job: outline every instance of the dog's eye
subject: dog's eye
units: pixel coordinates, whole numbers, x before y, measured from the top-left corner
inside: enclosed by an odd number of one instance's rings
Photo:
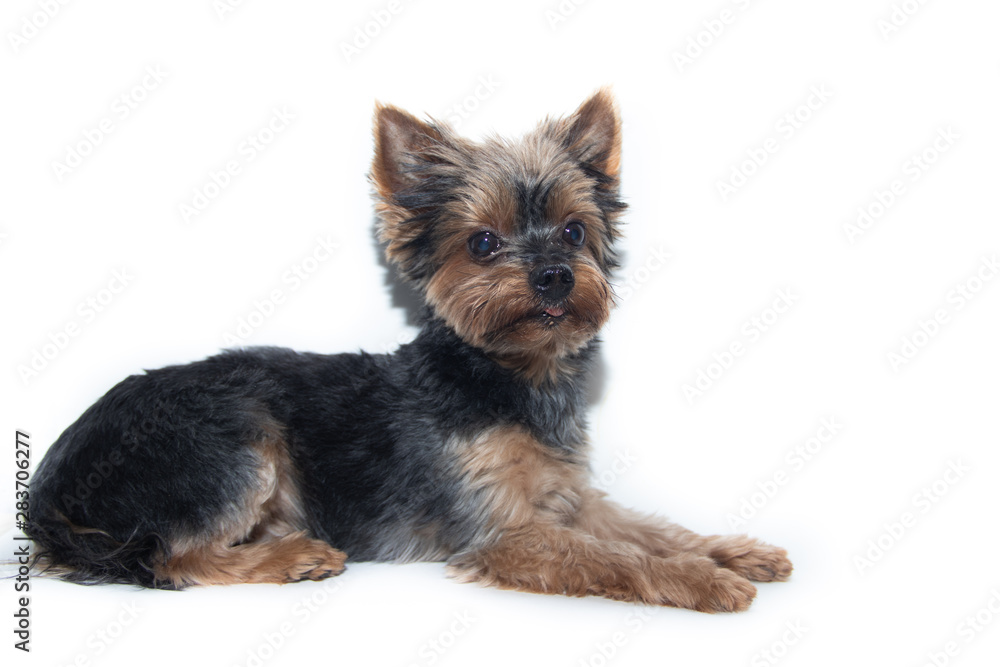
[[[500,240],[493,232],[481,232],[472,236],[469,240],[469,248],[470,252],[474,257],[481,258],[485,258],[495,253],[501,246]]]
[[[580,246],[584,243],[585,237],[585,229],[582,223],[574,221],[566,224],[562,236],[563,240],[567,243],[573,246]]]

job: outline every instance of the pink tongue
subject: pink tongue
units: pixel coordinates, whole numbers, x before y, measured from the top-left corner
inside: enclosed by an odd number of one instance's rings
[[[548,314],[553,317],[558,317],[563,315],[565,311],[563,308],[555,307],[550,308],[546,308],[544,312]]]

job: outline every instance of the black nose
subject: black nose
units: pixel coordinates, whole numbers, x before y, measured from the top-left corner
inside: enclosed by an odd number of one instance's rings
[[[538,293],[548,300],[557,301],[566,297],[572,289],[574,284],[574,279],[572,271],[569,266],[562,264],[536,267],[530,274],[530,281]]]

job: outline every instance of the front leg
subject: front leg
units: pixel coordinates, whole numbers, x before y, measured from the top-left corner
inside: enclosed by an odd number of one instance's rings
[[[583,492],[579,509],[575,517],[575,526],[601,540],[611,540],[631,543],[656,556],[669,557],[690,553],[710,558],[719,565],[753,581],[765,582],[787,580],[793,568],[784,549],[772,546],[744,535],[726,536],[702,536],[657,516],[644,516],[608,500],[602,492],[588,488]]]
[[[448,574],[462,581],[530,592],[576,596],[596,595],[631,602],[687,608],[704,612],[722,612],[742,611],[748,608],[756,593],[754,586],[746,579],[727,569],[721,568],[711,559],[691,553],[683,553],[669,557],[655,556],[628,542],[601,541],[580,531],[558,526],[536,524],[505,534],[490,546],[455,555],[448,562]]]
[[[747,608],[757,591],[746,578],[720,566],[711,557],[686,550],[661,550],[656,553],[629,539],[630,534],[594,534],[578,525],[581,512],[593,501],[586,483],[587,470],[580,460],[545,446],[522,429],[513,427],[488,432],[471,441],[456,442],[457,474],[463,481],[463,499],[460,504],[476,528],[467,546],[448,560],[448,573],[461,580],[539,593],[606,596],[613,599],[689,608],[701,611],[739,611]],[[590,507],[585,516],[590,516],[596,507]]]

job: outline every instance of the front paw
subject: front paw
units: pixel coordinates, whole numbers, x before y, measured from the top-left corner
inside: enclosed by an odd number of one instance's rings
[[[715,575],[707,588],[704,590],[694,609],[703,612],[736,612],[748,609],[756,594],[757,590],[747,579],[732,571],[722,568],[717,568]]]
[[[711,613],[744,611],[750,606],[756,594],[756,588],[744,577],[728,569],[721,567],[711,559],[693,554],[684,554],[662,560],[664,567],[662,579],[657,587],[663,596],[657,603]]]
[[[773,546],[748,537],[740,536],[736,537],[722,538],[722,543],[713,547],[710,556],[720,565],[752,581],[765,582],[788,580],[793,568],[785,549]]]

